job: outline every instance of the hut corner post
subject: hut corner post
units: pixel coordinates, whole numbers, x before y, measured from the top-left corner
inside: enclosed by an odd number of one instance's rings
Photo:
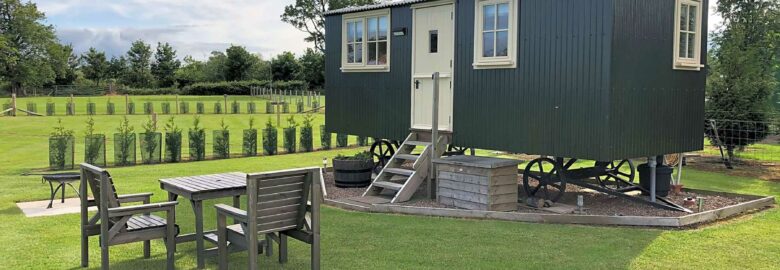
[[[428,195],[429,199],[435,199],[435,192],[436,185],[435,181],[436,175],[436,170],[434,161],[437,157],[436,156],[437,150],[436,148],[438,140],[438,125],[439,103],[439,85],[440,73],[436,72],[432,74],[433,86],[433,101],[432,112],[431,143],[430,170],[429,176]]]
[[[654,203],[656,202],[656,175],[657,157],[648,157],[648,162],[650,177],[650,201]]]

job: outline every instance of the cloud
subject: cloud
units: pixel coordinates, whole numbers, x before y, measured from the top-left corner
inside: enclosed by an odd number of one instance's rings
[[[35,3],[47,14],[48,22],[55,25],[59,38],[64,42],[73,44],[77,52],[86,51],[90,46],[106,51],[109,56],[118,56],[124,54],[133,40],[142,39],[148,43],[169,42],[176,48],[180,57],[187,55],[200,59],[207,58],[211,51],[225,49],[232,44],[245,46],[249,50],[267,57],[286,51],[301,53],[305,48],[313,46],[303,41],[306,34],[281,21],[280,17],[284,7],[293,1],[261,0],[231,0],[217,1],[195,0],[136,0],[116,1],[94,0],[39,0]]]

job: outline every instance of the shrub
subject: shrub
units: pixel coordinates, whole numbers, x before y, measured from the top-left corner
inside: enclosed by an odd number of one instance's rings
[[[326,150],[331,148],[331,133],[326,131],[326,129],[325,125],[321,125],[320,128],[320,136],[322,149]]]
[[[256,103],[252,102],[248,102],[247,105],[247,113],[249,114],[253,114],[257,113],[256,107]]]
[[[282,113],[289,113],[289,103],[287,102],[283,102],[282,105]]]
[[[265,155],[275,155],[277,152],[277,135],[278,131],[273,125],[272,121],[269,117],[268,120],[263,131],[263,147]]]
[[[304,81],[282,81],[274,82],[272,87],[269,81],[264,81],[250,80],[248,81],[215,82],[211,83],[197,83],[186,86],[181,90],[181,94],[188,95],[221,95],[225,94],[230,95],[250,95],[251,88],[256,87],[270,87],[279,90],[285,90],[304,89],[308,87]]]
[[[304,116],[303,125],[301,129],[300,141],[301,149],[305,152],[309,152],[313,151],[313,129],[312,125],[313,121],[313,117],[310,113]]]
[[[107,104],[106,109],[108,115],[114,115],[115,113],[115,104],[113,102],[109,101]]]
[[[302,101],[298,101],[296,104],[296,112],[298,113],[302,113],[304,110],[304,102]]]
[[[171,108],[171,103],[169,102],[164,102],[160,104],[162,105],[161,106],[162,114],[170,114]]]
[[[69,102],[67,103],[66,104],[66,115],[73,116],[71,115],[75,115],[75,103]]]
[[[152,102],[146,102],[143,104],[144,110],[144,114],[149,115],[153,114],[154,112],[154,107]]]
[[[238,101],[233,101],[231,105],[231,113],[234,114],[240,114],[240,105]]]
[[[105,134],[94,134],[94,120],[91,116],[86,123],[85,140],[85,157],[84,162],[90,164],[103,167],[107,165],[105,153],[106,149],[105,144]]]
[[[189,112],[189,103],[187,102],[180,102],[179,105],[179,113],[182,114],[188,114]]]
[[[136,135],[132,126],[130,126],[128,118],[125,116],[119,127],[114,135],[115,153],[115,165],[120,166],[135,165],[136,161]]]
[[[344,134],[337,134],[337,147],[347,147],[348,145],[348,135]]]
[[[312,102],[313,111],[315,112],[319,112],[319,101],[316,100]]]
[[[95,115],[96,113],[96,104],[94,102],[90,101],[88,101],[86,109],[88,115]]]
[[[203,102],[197,102],[196,105],[196,113],[199,114],[204,114],[205,112],[205,106]]]
[[[213,151],[215,158],[225,159],[230,158],[229,139],[229,132],[228,127],[225,123],[223,118],[220,123],[220,129],[213,131]]]
[[[243,144],[242,151],[244,156],[257,156],[257,129],[254,128],[254,118],[250,116],[249,123],[249,129],[243,130]]]
[[[287,119],[288,127],[284,128],[283,133],[284,131],[284,146],[287,153],[296,153],[296,136],[297,124],[294,118],[294,115],[290,115]]]
[[[190,161],[195,160],[197,161],[205,159],[205,131],[200,125],[200,118],[196,116],[193,122],[193,128],[189,130],[189,151]]]
[[[274,105],[273,102],[269,101],[267,102],[266,103],[266,112],[267,114],[271,114],[275,113]]]
[[[126,114],[130,114],[131,115],[135,114],[135,103],[131,101],[128,104],[127,102]]]
[[[165,134],[165,162],[181,162],[182,130],[175,124],[174,117],[171,117],[166,124],[164,128]]]
[[[51,102],[48,102],[46,105],[46,114],[47,116],[51,116],[55,115],[56,111],[56,107],[55,103]]]
[[[222,108],[222,103],[220,102],[216,102],[214,105],[214,114],[221,114],[223,113]]]
[[[160,163],[162,154],[161,153],[162,136],[157,130],[156,122],[150,118],[143,126],[145,132],[141,134],[142,138],[141,143],[141,150],[142,162],[145,164],[153,164]]]
[[[37,113],[37,104],[32,102],[28,102],[26,105],[27,111],[28,111],[27,114],[29,116],[31,116]]]
[[[367,144],[367,137],[363,136],[358,136],[357,138],[357,142],[359,146],[366,146]]]
[[[73,131],[65,128],[62,123],[61,119],[58,119],[58,125],[54,129],[49,139],[49,165],[50,169],[55,170],[74,169],[74,142]]]

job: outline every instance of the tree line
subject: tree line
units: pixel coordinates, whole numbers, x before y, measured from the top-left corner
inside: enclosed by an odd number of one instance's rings
[[[321,88],[324,84],[324,56],[321,51],[309,49],[299,56],[287,51],[267,61],[261,55],[249,52],[244,46],[232,45],[224,51],[213,51],[207,60],[197,60],[189,56],[180,60],[174,47],[168,43],[158,43],[153,50],[151,45],[142,40],[134,41],[125,55],[108,58],[106,54],[98,49],[92,48],[80,55],[76,54],[71,45],[61,43],[57,38],[53,26],[44,24],[46,17],[32,1],[24,3],[20,0],[0,0],[0,90],[10,92],[25,94],[26,89],[46,87],[57,85],[85,85],[100,86],[109,83],[136,88],[154,88],[183,87],[194,83],[251,80],[269,80],[280,81],[303,80],[312,88]]]

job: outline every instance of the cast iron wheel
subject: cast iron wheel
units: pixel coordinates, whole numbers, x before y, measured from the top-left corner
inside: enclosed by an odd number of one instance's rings
[[[387,164],[395,153],[395,149],[393,145],[390,141],[384,140],[375,140],[370,149],[371,154],[372,153],[374,164],[373,172],[378,174]]]
[[[459,146],[453,145],[448,145],[447,151],[446,151],[444,155],[446,156],[465,155],[466,151],[470,148],[466,147]]]
[[[549,158],[537,158],[530,162],[526,167],[523,174],[523,184],[524,190],[528,198],[533,197],[556,202],[564,195],[566,186],[566,181],[561,175],[561,165]]]
[[[634,164],[630,160],[626,159],[626,160],[613,161],[606,165],[605,172],[603,175],[596,177],[600,185],[605,188],[616,190],[633,185],[635,177],[636,171]],[[599,162],[595,162],[597,167]]]

